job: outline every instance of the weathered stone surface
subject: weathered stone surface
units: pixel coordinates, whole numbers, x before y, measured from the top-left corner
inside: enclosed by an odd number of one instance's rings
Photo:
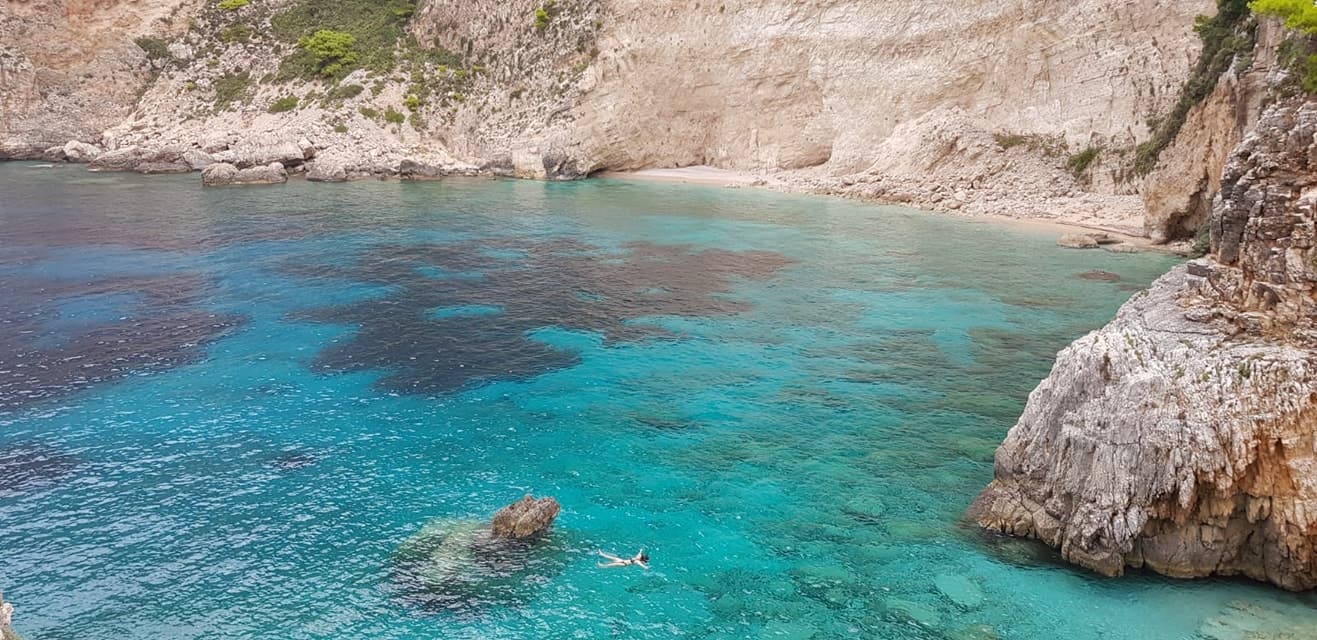
[[[76,140],[68,141],[64,146],[63,151],[67,162],[86,163],[91,162],[103,152],[94,145]]]
[[[405,158],[400,163],[398,169],[399,176],[405,179],[416,179],[437,178],[445,175],[442,167],[436,165],[425,161],[411,158]]]
[[[202,172],[202,181],[204,186],[248,185],[261,184],[280,184],[287,181],[287,173],[284,167],[278,163],[273,163],[269,165],[240,169],[228,163],[215,163],[206,167]]]
[[[548,497],[537,499],[528,494],[521,499],[499,510],[493,517],[491,524],[492,533],[495,537],[520,539],[534,536],[546,530],[552,523],[560,511],[560,506],[555,499]]]
[[[137,165],[134,170],[138,173],[150,175],[157,174],[170,174],[189,173],[193,170],[189,165],[180,161],[178,162],[144,162]]]
[[[1126,304],[1111,323],[1061,351],[1050,376],[1031,394],[1024,413],[996,454],[995,478],[970,511],[983,527],[1013,535],[1035,537],[1060,549],[1065,559],[1108,575],[1120,575],[1127,566],[1148,568],[1171,576],[1244,575],[1295,590],[1317,587],[1317,366],[1311,351],[1258,338],[1242,338],[1219,328],[1187,320],[1178,300],[1189,288],[1187,271],[1180,266]]]
[[[137,171],[140,165],[152,165],[175,164],[181,163],[184,149],[177,147],[145,148],[134,145],[99,154],[90,163],[89,168],[94,171]],[[151,167],[157,169],[162,167]]]
[[[193,170],[199,171],[215,162],[214,158],[208,153],[199,149],[189,149],[183,153],[182,160]]]
[[[108,151],[100,155],[90,163],[90,169],[96,171],[133,171],[137,165],[143,162],[147,152],[136,146],[130,146],[125,148]]]
[[[311,181],[324,182],[342,182],[348,179],[346,167],[347,159],[342,155],[321,155],[310,162],[306,178]]]
[[[1113,322],[1062,350],[1049,377],[1032,393],[1024,413],[996,454],[995,478],[970,511],[982,526],[1006,533],[1037,538],[1057,547],[1068,560],[1108,575],[1119,575],[1127,567],[1145,567],[1170,576],[1242,575],[1296,590],[1317,588],[1317,334],[1315,219],[1317,212],[1317,102],[1295,98],[1273,103],[1227,161],[1212,221],[1213,255],[1172,271],[1124,305]]]
[[[224,150],[213,154],[213,160],[231,164],[241,169],[264,166],[274,163],[279,163],[286,167],[300,165],[308,159],[308,154],[314,155],[314,147],[305,149],[296,142],[288,141],[263,142],[252,140],[244,140]]]
[[[1097,240],[1090,236],[1085,234],[1066,234],[1057,239],[1057,245],[1061,247],[1081,249],[1097,248],[1099,244]]]
[[[202,172],[202,182],[204,186],[221,186],[233,184],[235,183],[240,170],[236,167],[227,163],[213,163],[205,168]]]

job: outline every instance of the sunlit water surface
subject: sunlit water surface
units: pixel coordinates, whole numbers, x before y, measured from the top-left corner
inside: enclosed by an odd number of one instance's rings
[[[1071,640],[1200,637],[1255,609],[1298,621],[1314,601],[1235,581],[1177,582],[1142,574],[1111,581],[1065,567],[1038,545],[983,536],[963,521],[964,509],[991,477],[993,451],[1061,346],[1108,320],[1120,303],[1173,264],[1169,257],[1057,249],[1050,234],[885,207],[753,191],[608,181],[556,184],[508,181],[384,182],[202,190],[193,176],[150,178],[0,164],[0,589],[18,606],[18,629],[36,640],[103,638],[1067,638]],[[400,578],[394,550],[429,521],[481,519],[526,492],[556,496],[564,511],[514,579],[431,592]],[[595,551],[630,552],[649,549],[653,570],[600,570]]]

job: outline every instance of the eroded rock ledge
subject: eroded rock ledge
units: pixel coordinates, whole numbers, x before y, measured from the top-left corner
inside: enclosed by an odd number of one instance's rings
[[[1031,394],[1023,414],[996,454],[995,479],[974,503],[970,514],[985,528],[1013,535],[1034,537],[1056,547],[1070,561],[1107,575],[1119,575],[1128,567],[1145,567],[1170,576],[1243,575],[1294,590],[1317,589],[1317,358],[1313,285],[1317,280],[1314,222],[1317,217],[1317,103],[1292,100],[1272,105],[1229,159],[1213,214],[1213,256],[1175,269],[1128,302],[1109,325],[1080,339],[1061,352],[1049,377]]]

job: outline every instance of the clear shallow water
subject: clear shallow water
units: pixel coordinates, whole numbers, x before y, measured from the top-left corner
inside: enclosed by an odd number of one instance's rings
[[[1238,618],[1241,602],[1309,624],[1314,600],[1235,581],[1176,582],[1142,574],[1109,581],[1064,567],[1037,545],[982,536],[962,522],[963,510],[991,476],[991,453],[1062,345],[1105,322],[1124,299],[1172,265],[1166,257],[1061,250],[1049,235],[884,207],[749,191],[603,181],[565,184],[501,181],[393,182],[202,190],[193,178],[143,178],[0,163],[0,518],[0,587],[19,608],[19,630],[33,638],[705,638],[1189,638]],[[483,518],[525,492],[556,495],[565,509],[519,588],[461,593],[437,606],[397,581],[392,557],[397,546],[434,518]],[[596,549],[626,554],[643,545],[652,554],[652,572],[595,569]],[[1081,278],[1091,268],[1119,274],[1119,283]]]

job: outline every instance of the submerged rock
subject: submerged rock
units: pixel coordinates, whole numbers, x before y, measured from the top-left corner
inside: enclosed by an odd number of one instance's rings
[[[1106,282],[1117,282],[1121,280],[1120,275],[1110,272],[1097,269],[1082,272],[1077,276],[1081,279]]]
[[[486,524],[477,520],[449,519],[440,518],[427,523],[415,534],[401,544],[393,557],[393,578],[406,599],[425,605],[451,610],[505,605],[519,602],[531,596],[536,588],[565,565],[563,546],[546,536],[533,539],[508,539],[494,536]]]
[[[538,535],[549,527],[560,511],[560,505],[551,497],[536,499],[528,493],[522,499],[499,510],[493,517],[490,530],[495,537],[512,539],[524,539]]]
[[[938,574],[933,581],[935,589],[953,603],[964,609],[976,609],[983,604],[984,597],[982,591],[974,581],[965,576],[953,574]]]

